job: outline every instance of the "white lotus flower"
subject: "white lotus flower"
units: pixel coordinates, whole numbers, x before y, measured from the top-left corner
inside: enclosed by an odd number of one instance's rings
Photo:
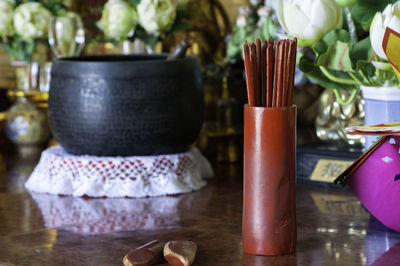
[[[342,26],[342,10],[336,3],[334,0],[283,0],[278,1],[277,14],[279,21],[284,30],[293,37],[298,37],[298,46],[308,46],[312,45],[321,39],[325,34],[334,29],[341,28]]]
[[[388,4],[382,13],[381,12],[377,12],[374,17],[370,27],[370,37],[371,45],[374,51],[380,58],[387,59],[382,47],[382,43],[386,28],[389,27],[394,30],[400,33],[400,2],[396,2],[395,4]]]
[[[13,13],[12,13],[15,3],[13,0],[0,0],[0,36],[4,36],[8,35],[13,32],[12,31],[12,25]]]
[[[134,28],[137,24],[137,15],[134,7],[125,1],[121,0],[110,0],[105,4],[100,23],[100,24],[103,29],[106,38],[117,40],[122,40],[127,38],[132,33]]]
[[[23,39],[27,40],[31,40],[37,38],[42,38],[47,37],[49,24],[52,16],[49,10],[46,9],[41,3],[35,2],[27,2],[17,7],[14,12],[13,22],[15,29],[16,33]]]
[[[176,16],[176,4],[174,0],[141,0],[137,7],[140,25],[145,29],[147,33],[154,34],[158,34],[161,32],[169,30],[173,24]]]

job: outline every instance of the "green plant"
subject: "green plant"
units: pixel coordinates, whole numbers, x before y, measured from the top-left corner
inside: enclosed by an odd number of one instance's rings
[[[384,10],[387,5],[397,1],[391,0],[383,0],[379,1],[369,0],[359,0],[357,1],[340,1],[341,4],[346,6],[342,9],[343,23],[335,28],[326,30],[321,37],[306,44],[306,48],[300,51],[298,59],[298,66],[308,78],[328,89],[334,89],[337,95],[339,90],[353,90],[354,92],[348,102],[350,103],[361,85],[370,86],[400,86],[395,74],[388,62],[383,59],[378,57],[371,48],[371,41],[369,32],[371,23],[376,13]],[[286,6],[292,6],[296,7],[300,1],[296,0],[283,0],[281,5],[278,8],[278,16],[281,24],[285,25],[286,21],[284,16],[289,16],[285,11],[285,3],[287,10],[294,10]],[[294,31],[289,27],[284,27],[287,32],[294,37],[303,38],[303,36]],[[289,15],[296,18],[296,11]],[[332,4],[335,4],[333,0],[330,0]],[[381,44],[383,40],[378,40]],[[312,10],[309,14],[313,14]]]
[[[235,61],[241,57],[244,42],[246,41],[250,42],[259,37],[262,41],[267,40],[271,37],[276,38],[276,32],[279,25],[276,16],[273,15],[273,11],[270,7],[264,6],[258,3],[254,5],[244,6],[239,8],[239,15],[236,21],[236,25],[234,26],[233,31],[227,44],[227,50],[226,52],[228,61]]]
[[[102,17],[98,24],[99,28],[103,30],[105,39],[110,41],[116,44],[124,40],[128,40],[132,41],[137,38],[142,40],[149,47],[153,47],[156,42],[172,32],[187,30],[187,24],[182,20],[185,18],[187,10],[192,3],[188,3],[188,0],[182,0],[178,1],[170,0],[113,0],[106,3],[102,13]],[[101,40],[99,36],[96,41]]]
[[[50,23],[51,16],[61,14],[65,11],[65,7],[62,3],[62,0],[42,0],[38,1],[30,0],[18,0],[14,1],[10,0],[0,0],[0,23],[0,28],[5,30],[0,31],[0,44],[5,51],[10,55],[11,61],[19,60],[28,62],[32,61],[32,56],[36,50],[38,43],[43,43],[47,44],[48,27]]]

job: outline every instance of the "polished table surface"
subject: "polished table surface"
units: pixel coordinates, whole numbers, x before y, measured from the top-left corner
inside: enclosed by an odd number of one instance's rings
[[[0,265],[122,265],[122,257],[129,251],[154,239],[170,240],[175,239],[188,239],[197,243],[198,249],[194,265],[400,265],[400,234],[386,228],[367,212],[350,190],[339,188],[327,188],[301,185],[297,185],[297,215],[298,231],[297,252],[290,255],[270,257],[243,255],[241,237],[242,191],[242,170],[240,164],[214,164],[215,176],[203,190],[178,196],[137,199],[88,199],[29,193],[25,190],[23,185],[35,165],[37,158],[30,157],[26,159],[4,153],[0,165]]]

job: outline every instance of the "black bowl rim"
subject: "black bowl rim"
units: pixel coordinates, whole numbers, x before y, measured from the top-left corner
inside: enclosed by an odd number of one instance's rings
[[[197,59],[197,56],[193,55],[187,55],[183,58],[178,59],[166,60],[168,54],[131,54],[127,55],[123,54],[109,54],[107,55],[93,55],[70,57],[62,57],[57,59],[55,63],[72,63],[77,64],[75,63],[95,64],[100,63],[117,64],[130,63],[128,64],[137,63],[161,63],[159,62],[169,63]]]

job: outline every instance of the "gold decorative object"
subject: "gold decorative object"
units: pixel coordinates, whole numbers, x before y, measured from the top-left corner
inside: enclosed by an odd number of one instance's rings
[[[189,40],[192,45],[188,50],[186,54],[193,54],[198,55],[202,64],[215,63],[223,60],[225,56],[225,36],[231,32],[231,24],[227,13],[223,5],[217,0],[197,0],[193,6],[187,10],[188,14],[186,19],[183,20],[188,25],[188,29],[183,32],[175,32],[163,40],[164,47],[165,51],[172,51],[175,46],[183,40]]]
[[[364,112],[364,101],[359,91],[353,101],[347,105],[339,102],[333,90],[324,90],[319,99],[318,114],[316,120],[316,132],[319,139],[325,141],[330,141],[341,140],[351,145],[363,145],[365,141],[364,136],[354,135],[347,135],[345,132],[345,128],[350,126],[363,125],[365,113]],[[354,91],[342,91],[340,96],[344,102],[349,99]]]
[[[25,97],[17,97],[17,101],[5,114],[7,121],[5,127],[5,132],[8,138],[18,145],[31,145],[42,144],[49,139],[50,133],[48,126],[47,117],[45,113],[38,110],[36,106],[30,102],[25,98]]]
[[[20,61],[11,63],[15,70],[16,85],[15,89],[9,89],[8,94],[9,98],[15,101],[9,110],[0,114],[0,120],[6,120],[5,127],[5,132],[8,138],[20,147],[28,145],[34,145],[46,143],[50,135],[47,119],[47,104],[49,87],[51,63],[36,63],[38,62],[28,63]]]

